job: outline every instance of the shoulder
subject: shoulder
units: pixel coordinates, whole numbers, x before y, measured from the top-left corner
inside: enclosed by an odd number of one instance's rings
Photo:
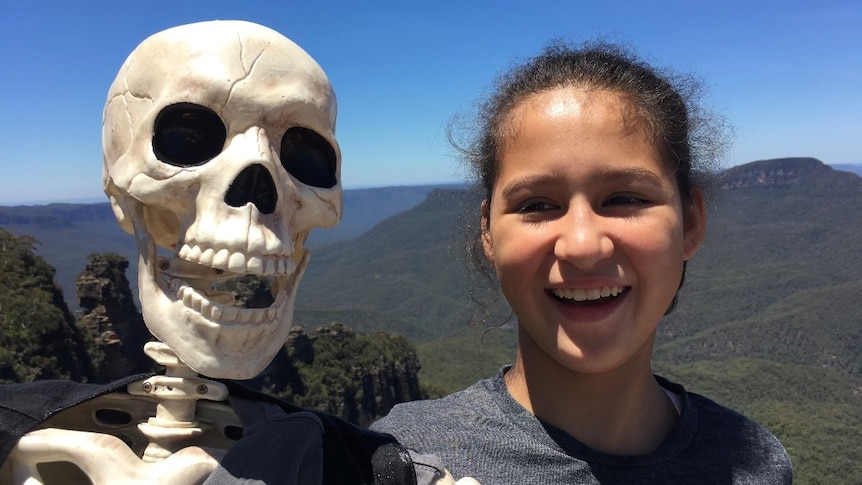
[[[778,440],[772,433],[759,423],[734,410],[724,406],[706,397],[695,393],[687,392],[688,401],[697,409],[700,430],[708,432],[719,440],[741,440],[746,443],[755,444],[772,445],[783,448]]]
[[[693,419],[689,421],[693,427],[692,440],[686,453],[691,459],[694,455],[705,469],[726,467],[730,466],[734,471],[735,479],[732,483],[792,483],[792,465],[788,454],[778,438],[762,425],[740,413],[699,394],[685,391],[682,386],[661,384],[675,392],[683,390],[685,406],[684,414]],[[683,421],[687,421],[687,417],[683,416]]]
[[[682,397],[684,404],[683,422],[693,417],[692,423],[696,423],[698,430],[702,432],[708,432],[719,437],[725,436],[737,438],[744,437],[757,440],[773,441],[778,442],[777,438],[763,426],[739,412],[720,404],[709,398],[697,393],[688,391],[682,386],[660,377],[656,377],[662,387]]]
[[[480,381],[472,386],[439,399],[419,400],[398,404],[383,418],[372,425],[371,429],[377,429],[410,426],[433,425],[435,429],[444,424],[440,422],[441,417],[449,421],[468,419],[472,416],[486,415],[488,410],[492,403],[490,392],[485,385],[486,381]]]
[[[386,416],[371,425],[371,429],[393,435],[403,444],[418,451],[424,451],[446,441],[454,446],[460,442],[472,439],[477,431],[502,426],[507,418],[495,402],[493,377],[479,382],[465,389],[438,399],[414,401],[396,405]]]

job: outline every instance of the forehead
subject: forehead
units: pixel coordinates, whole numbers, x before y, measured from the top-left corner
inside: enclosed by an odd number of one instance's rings
[[[322,131],[334,131],[335,115],[334,94],[323,70],[304,50],[282,35],[268,28],[243,22],[207,22],[168,29],[147,39],[129,56],[117,78],[117,91],[128,90],[131,94],[150,99],[157,107],[179,102],[190,102],[203,105],[220,112],[231,112],[233,120],[239,122],[244,112],[257,119],[275,109],[282,118],[285,110],[296,111],[296,118],[303,118],[310,127]]]
[[[593,127],[597,123],[602,123],[624,135],[649,135],[647,123],[635,105],[621,93],[605,89],[590,88],[574,85],[568,85],[557,87],[528,95],[514,104],[502,121],[501,144],[512,141],[526,127],[525,123],[534,122],[538,115],[549,120],[564,119],[573,129]]]
[[[579,180],[586,174],[597,176],[622,168],[630,174],[635,170],[648,170],[663,177],[670,176],[670,171],[638,116],[633,115],[628,102],[615,92],[568,87],[538,93],[521,101],[510,113],[498,153],[497,180],[524,177],[530,178],[549,173],[562,182],[573,177]]]

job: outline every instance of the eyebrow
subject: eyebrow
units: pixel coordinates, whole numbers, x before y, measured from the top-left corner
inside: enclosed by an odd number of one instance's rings
[[[604,167],[590,174],[587,183],[592,184],[602,181],[627,182],[643,182],[653,185],[661,186],[664,182],[660,176],[649,170],[638,167]],[[501,196],[506,198],[521,190],[538,186],[546,186],[560,183],[564,178],[563,174],[556,171],[526,176],[513,181],[501,188]]]
[[[594,178],[604,178],[621,181],[629,181],[633,182],[642,181],[657,185],[662,185],[664,181],[661,176],[652,171],[638,167],[622,167],[620,168],[603,168],[594,174]]]

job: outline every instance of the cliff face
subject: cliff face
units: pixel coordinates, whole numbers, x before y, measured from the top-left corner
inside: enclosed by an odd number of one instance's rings
[[[358,425],[366,426],[389,411],[395,404],[422,398],[418,380],[419,362],[414,347],[403,337],[381,332],[369,335],[359,335],[341,323],[330,323],[308,334],[301,326],[294,326],[284,349],[261,375],[248,383],[251,387],[260,389],[305,407],[326,411]]]
[[[414,347],[404,338],[384,333],[357,335],[346,325],[331,323],[308,334],[300,325],[293,328],[284,348],[258,378],[245,382],[248,386],[280,397],[302,406],[330,412],[356,424],[367,425],[390,410],[394,404],[421,398],[418,377],[419,364]],[[90,255],[85,271],[78,276],[77,286],[80,305],[85,311],[81,319],[81,327],[91,335],[104,358],[99,364],[94,380],[107,381],[140,372],[152,371],[154,363],[141,351],[143,346],[151,337],[134,303],[126,274],[129,264],[125,257],[110,253]]]
[[[143,352],[143,345],[150,339],[150,335],[138,310],[134,303],[128,280],[125,273],[129,265],[127,258],[114,253],[90,255],[88,264],[77,280],[77,291],[80,304],[84,311],[80,321],[81,326],[93,337],[98,348],[104,355],[104,359],[99,365],[97,371],[97,380],[106,381],[115,380],[124,376],[153,370],[153,363]]]
[[[27,382],[44,379],[69,379],[77,381],[88,381],[92,373],[92,362],[84,335],[75,324],[74,319],[64,300],[61,289],[53,283],[54,269],[42,258],[33,253],[38,241],[28,236],[16,236],[0,227],[0,324],[0,383]]]
[[[415,351],[404,355],[400,360],[386,363],[382,366],[369,368],[358,373],[356,377],[360,383],[357,394],[358,400],[355,411],[355,422],[366,425],[387,414],[395,404],[421,399],[422,395],[419,388],[418,373],[420,367]]]
[[[795,185],[809,178],[809,176],[818,172],[827,172],[833,170],[817,159],[811,158],[784,158],[754,162],[734,167],[726,171],[721,178],[721,189],[735,189],[755,187],[766,187],[775,188]]]

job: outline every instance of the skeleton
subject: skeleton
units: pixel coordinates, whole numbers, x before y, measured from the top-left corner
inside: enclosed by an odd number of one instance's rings
[[[303,244],[312,228],[334,226],[342,216],[341,153],[335,137],[336,99],[325,73],[307,53],[279,33],[246,21],[214,21],[175,27],[149,37],[126,59],[109,91],[103,123],[103,186],[120,227],[135,236],[139,257],[139,290],[145,324],[158,341],[148,343],[144,352],[167,369],[165,374],[129,384],[126,393],[109,394],[66,410],[20,439],[3,468],[14,483],[31,485],[45,483],[202,483],[235,440],[229,431],[242,425],[226,403],[227,387],[209,378],[248,379],[260,374],[282,347],[290,330],[296,290],[310,257]],[[215,290],[220,282],[248,274],[270,278],[274,299],[268,308],[238,308],[232,294]],[[449,475],[439,483],[455,483]]]

